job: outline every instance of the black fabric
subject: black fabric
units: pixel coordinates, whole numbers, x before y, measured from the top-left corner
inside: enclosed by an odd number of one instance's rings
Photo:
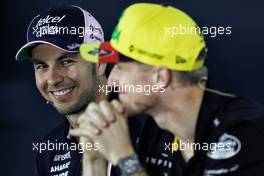
[[[65,120],[65,122],[61,124],[57,127],[51,132],[42,140],[41,140],[39,144],[42,144],[48,146],[48,144],[52,144],[56,145],[62,144],[66,147],[62,148],[59,149],[62,149],[58,151],[59,147],[58,146],[56,150],[51,148],[50,149],[50,150],[47,149],[43,151],[39,151],[37,155],[36,162],[36,175],[41,176],[46,176],[50,175],[57,176],[67,176],[65,175],[74,176],[81,176],[81,154],[80,150],[70,150],[71,143],[72,144],[77,144],[76,138],[72,138],[68,139],[67,136],[69,129],[69,125],[68,121]],[[54,159],[60,156],[70,156],[64,158],[56,159]]]
[[[53,144],[58,146],[60,144],[65,144],[64,148],[59,148],[65,150],[57,150],[53,149],[49,150],[38,151],[36,161],[36,168],[35,175],[40,176],[67,176],[65,175],[72,176],[81,176],[81,170],[82,165],[81,162],[82,154],[80,150],[76,149],[71,146],[75,146],[78,144],[76,138],[67,138],[69,130],[69,124],[67,120],[65,121],[48,134],[44,139],[38,143],[48,146],[49,144]],[[141,115],[134,118],[132,116],[128,121],[130,136],[134,146],[137,142],[139,134],[140,136],[142,126],[144,121],[146,117],[145,115]],[[114,167],[113,167],[112,171],[113,175],[119,175],[119,169]],[[59,159],[59,161],[55,161],[59,156],[71,156],[65,159]]]
[[[264,134],[264,110],[263,106],[249,99],[243,98],[233,98],[206,92],[204,97],[197,122],[196,130],[195,143],[204,144],[218,143],[221,137],[229,137],[222,142],[229,142],[234,145],[234,149],[233,156],[226,156],[233,153],[231,152],[219,156],[224,157],[219,159],[217,155],[208,155],[209,151],[203,150],[196,150],[194,155],[186,164],[179,150],[175,152],[165,146],[172,143],[174,138],[172,134],[165,130],[160,129],[150,116],[142,115],[129,119],[129,126],[130,134],[134,148],[138,154],[142,164],[146,169],[150,176],[157,176],[161,175],[172,176],[219,176],[263,176],[262,168],[264,168],[264,152],[262,148],[264,144],[263,138]],[[52,166],[65,164],[69,159],[58,163],[54,162],[55,155],[66,154],[56,151],[45,151],[37,156],[37,171],[39,176],[54,175],[61,172],[55,172],[50,174]],[[51,140],[55,140],[69,143],[77,141],[67,139],[67,132],[70,125],[65,122],[46,137],[44,141]],[[68,172],[69,176],[81,175],[81,154],[76,151],[71,151],[70,167],[61,171]],[[112,171],[112,175],[120,175],[118,168],[113,167]],[[238,140],[240,144],[240,149],[238,149]],[[238,139],[233,141],[229,139]]]
[[[264,163],[264,151],[262,150],[264,133],[264,107],[250,99],[236,97],[233,98],[206,92],[199,115],[196,130],[195,142],[200,144],[207,143],[207,144],[218,143],[221,141],[225,143],[230,142],[234,144],[230,151],[225,153],[216,152],[220,155],[210,156],[209,151],[202,150],[196,151],[194,156],[187,164],[182,175],[187,176],[196,176],[200,175],[209,176],[214,176],[218,175],[225,176],[250,176],[248,175],[260,176],[264,175],[262,170]],[[229,158],[227,154],[230,154]]]
[[[235,156],[218,159],[207,156],[208,150],[197,150],[192,158],[186,163],[179,150],[177,151],[172,151],[172,144],[174,136],[170,133],[159,128],[151,118],[146,118],[140,134],[138,142],[134,145],[142,163],[150,175],[157,176],[161,175],[172,176],[219,176],[263,176],[264,156],[263,148],[264,144],[264,107],[251,99],[236,97],[223,96],[209,92],[205,92],[198,118],[195,134],[195,144],[210,144],[214,143],[218,144],[221,137],[228,136],[229,138],[221,142],[230,142],[236,144],[236,141],[230,141],[230,137],[236,139],[240,142],[240,150],[238,152],[236,145],[231,148],[239,153],[233,155]],[[165,147],[170,144],[170,148]]]
[[[171,151],[171,144],[173,143],[174,137],[171,133],[165,130],[160,129],[150,117],[145,120],[145,123],[143,129],[138,142],[135,146],[136,150],[139,155],[141,162],[147,171],[149,175],[162,176],[166,175],[167,176],[177,176],[181,174],[183,169],[185,165],[185,162],[181,155],[179,151]],[[170,148],[165,147],[170,145]]]

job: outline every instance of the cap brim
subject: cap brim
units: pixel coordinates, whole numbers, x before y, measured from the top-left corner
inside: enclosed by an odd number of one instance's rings
[[[17,61],[20,61],[28,59],[31,57],[31,50],[36,44],[37,46],[37,42],[30,42],[26,44],[20,48],[18,52],[17,52],[15,57]]]
[[[81,58],[88,62],[95,63],[99,63],[99,52],[101,43],[83,43],[82,45],[81,43],[80,50],[80,54]]]
[[[111,45],[110,42],[103,42],[101,43],[95,43],[89,44],[85,43],[80,46],[80,54],[83,59],[89,62],[96,63],[115,63],[113,64],[120,62],[133,61],[129,58],[125,57],[119,57],[122,55],[116,51]]]
[[[21,61],[26,60],[31,58],[31,54],[32,48],[38,44],[48,44],[65,51],[73,53],[78,51],[79,47],[78,49],[73,51],[69,50],[63,48],[58,45],[54,44],[54,43],[60,43],[60,40],[59,42],[56,40],[57,41],[50,40],[52,41],[48,41],[36,40],[37,41],[33,41],[29,42],[22,46],[16,54],[15,58],[17,61]]]

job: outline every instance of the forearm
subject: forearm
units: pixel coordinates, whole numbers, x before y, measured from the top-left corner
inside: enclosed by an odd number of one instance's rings
[[[93,160],[83,159],[83,164],[82,162],[83,168],[83,172],[82,176],[106,176],[107,174],[107,163],[105,159],[103,158],[98,158]]]

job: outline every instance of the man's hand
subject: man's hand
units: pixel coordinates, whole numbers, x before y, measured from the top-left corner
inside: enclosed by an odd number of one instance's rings
[[[107,162],[103,156],[98,151],[94,149],[90,150],[90,147],[88,150],[86,147],[87,144],[93,144],[94,147],[94,143],[90,138],[81,136],[80,139],[79,143],[81,144],[83,152],[82,163],[82,170],[83,176],[102,176],[106,175],[107,169],[106,171],[107,163]],[[79,118],[85,118],[85,114],[81,114]]]
[[[92,144],[93,144],[94,147],[94,143],[90,138],[84,137],[80,137],[80,139],[79,143],[81,144],[83,152],[83,160],[87,160],[92,161],[102,157],[100,153],[96,150],[93,148],[91,151],[90,147],[88,151],[86,148],[86,147],[89,143],[89,147],[91,143]]]
[[[102,155],[109,161],[116,165],[119,159],[126,157],[135,153],[132,146],[129,136],[128,127],[126,119],[126,115],[125,115],[123,106],[116,100],[115,100],[110,103],[106,101],[102,101],[98,104],[94,103],[90,103],[85,111],[78,120],[79,128],[74,129],[69,132],[74,136],[87,137],[91,139],[94,143],[99,143],[99,150]]]
[[[83,147],[83,151],[82,166],[82,170],[83,176],[102,176],[106,175],[106,172],[107,162],[105,159],[98,151],[94,150],[88,150],[84,148]],[[80,143],[84,146],[89,143],[93,143],[89,138],[85,137],[80,137]]]

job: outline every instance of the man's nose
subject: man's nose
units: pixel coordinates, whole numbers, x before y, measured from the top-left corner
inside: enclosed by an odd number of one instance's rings
[[[49,71],[48,75],[48,79],[47,81],[49,85],[54,86],[58,85],[59,83],[63,82],[64,78],[62,74],[58,68],[51,68]]]

